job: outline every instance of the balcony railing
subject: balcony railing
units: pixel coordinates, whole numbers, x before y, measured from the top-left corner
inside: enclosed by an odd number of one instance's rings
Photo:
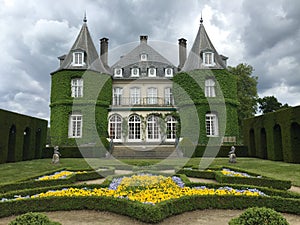
[[[130,107],[139,106],[161,106],[174,107],[174,99],[172,98],[153,97],[152,97],[114,97],[113,99],[112,106],[132,106]]]

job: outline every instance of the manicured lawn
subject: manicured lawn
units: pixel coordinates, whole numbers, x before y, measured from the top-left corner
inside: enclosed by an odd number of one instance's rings
[[[0,164],[0,184],[8,183],[23,180],[62,168],[65,168],[75,170],[86,170],[90,168],[90,164],[94,168],[109,165],[123,164],[122,163],[111,160],[103,159],[88,159],[89,163],[82,159],[61,158],[61,165],[55,165],[51,164],[51,159],[46,159],[27,161],[15,163]],[[251,158],[238,158],[238,162],[235,164],[229,164],[227,158],[217,158],[212,160],[211,167],[218,166],[232,166],[269,177],[284,180],[291,180],[293,185],[300,187],[300,164],[294,164]],[[152,165],[161,161],[159,160],[139,160],[127,159],[121,161],[126,164],[142,166],[147,165]],[[162,164],[180,165],[183,159],[171,159],[169,160],[164,160]],[[193,158],[186,164],[191,165],[199,165],[201,158]]]

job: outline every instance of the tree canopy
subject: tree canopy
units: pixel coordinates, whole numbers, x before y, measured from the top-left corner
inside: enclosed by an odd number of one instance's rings
[[[257,101],[258,97],[257,90],[257,77],[252,75],[252,74],[254,70],[252,66],[247,64],[240,64],[235,67],[228,67],[229,72],[236,76],[237,82],[237,95],[239,103],[240,103],[237,109],[240,129],[241,129],[243,119],[245,119],[254,116],[256,112],[257,106]]]
[[[288,104],[281,105],[283,104],[279,102],[275,96],[266,96],[262,98],[259,98],[258,101],[258,107],[259,111],[263,113],[263,114],[276,111],[280,109],[287,108],[289,107]]]

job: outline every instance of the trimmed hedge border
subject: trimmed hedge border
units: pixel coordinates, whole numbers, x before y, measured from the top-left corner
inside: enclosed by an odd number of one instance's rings
[[[34,180],[39,177],[44,175],[48,175],[58,171],[67,170],[64,168],[62,168],[58,170],[53,171],[50,173],[44,174],[31,178],[30,180],[13,183],[6,184],[0,186],[0,193],[8,192],[16,190],[22,190],[26,189],[43,187],[56,186],[71,184],[72,184],[78,181],[83,181],[97,179],[103,178],[110,175],[114,174],[115,170],[113,167],[106,167],[109,169],[98,172],[94,170],[92,171],[87,171],[87,173],[78,174],[70,175],[71,176],[65,179],[47,180],[38,181]],[[72,171],[74,170],[70,170],[68,171]]]
[[[50,211],[91,210],[108,211],[131,217],[147,223],[157,223],[170,216],[198,209],[206,209],[210,208],[219,209],[245,209],[249,207],[266,207],[275,209],[276,211],[295,214],[300,214],[300,199],[293,199],[277,197],[257,197],[235,196],[217,196],[187,196],[177,199],[170,200],[154,205],[150,205],[118,198],[104,197],[65,197],[63,198],[57,197],[34,199],[27,199],[0,203],[2,209],[0,212],[0,217],[5,217],[20,214],[31,211],[37,212]]]
[[[5,217],[13,215],[21,214],[32,211],[36,212],[51,211],[89,210],[108,211],[128,216],[147,223],[157,223],[170,216],[198,209],[207,209],[211,208],[220,209],[245,209],[249,207],[266,207],[275,209],[276,211],[296,214],[300,215],[300,194],[263,187],[259,187],[259,189],[270,197],[261,196],[257,197],[241,196],[220,196],[216,195],[202,196],[185,196],[178,199],[173,199],[159,203],[155,205],[146,204],[136,201],[130,201],[126,199],[107,197],[97,197],[93,196],[85,197],[55,197],[26,199],[0,202],[0,217]],[[70,187],[85,188],[83,187],[93,188],[108,187],[111,180],[115,177],[122,177],[137,174],[133,172],[132,174],[109,176],[103,184],[85,185],[87,184],[75,185],[70,185],[66,184],[58,186],[43,187],[32,189],[13,191],[0,195],[0,198],[12,198],[16,195],[27,196],[53,189],[57,190]],[[188,187],[192,187],[204,185],[210,188],[224,187],[224,184],[191,183],[184,174],[177,174]],[[233,188],[257,188],[256,186],[229,184]],[[141,171],[145,173],[167,175],[169,174],[150,171]],[[92,172],[80,179],[85,179],[89,176],[90,178],[94,176]]]
[[[257,177],[240,177],[228,176],[224,175],[216,168],[212,169],[212,171],[200,170],[196,170],[192,168],[191,169],[187,169],[183,168],[184,169],[180,169],[176,170],[176,173],[180,174],[184,174],[190,177],[202,178],[207,179],[214,179],[218,182],[224,184],[224,183],[229,184],[245,184],[255,186],[268,187],[282,190],[286,190],[290,189],[292,184],[291,181],[284,180],[280,180],[264,177],[259,178]],[[251,173],[244,170],[237,169],[233,167],[225,167],[231,170],[233,170],[237,172],[242,172],[255,176],[259,176],[259,174]],[[223,169],[221,168],[219,169],[219,170]]]

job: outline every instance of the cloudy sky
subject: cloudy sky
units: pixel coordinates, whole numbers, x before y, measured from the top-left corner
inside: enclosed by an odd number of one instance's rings
[[[57,57],[68,52],[81,28],[84,12],[87,11],[88,26],[97,49],[99,48],[99,39],[103,37],[109,37],[109,47],[111,51],[109,64],[113,64],[119,47],[138,40],[141,34],[149,36],[149,40],[172,45],[177,49],[177,40],[182,37],[188,39],[188,48],[192,45],[198,29],[200,17],[202,13],[206,30],[218,52],[229,57],[228,65],[235,66],[240,63],[246,63],[252,65],[255,70],[253,75],[258,77],[258,91],[260,96],[275,95],[281,103],[287,103],[293,106],[300,105],[300,1],[296,0],[221,0],[217,1],[201,0],[87,0],[67,0],[61,1],[45,0],[41,1],[31,0],[0,0],[0,108],[32,116],[49,119],[50,73],[58,68],[58,61]],[[169,60],[178,65],[177,52],[176,57]]]

